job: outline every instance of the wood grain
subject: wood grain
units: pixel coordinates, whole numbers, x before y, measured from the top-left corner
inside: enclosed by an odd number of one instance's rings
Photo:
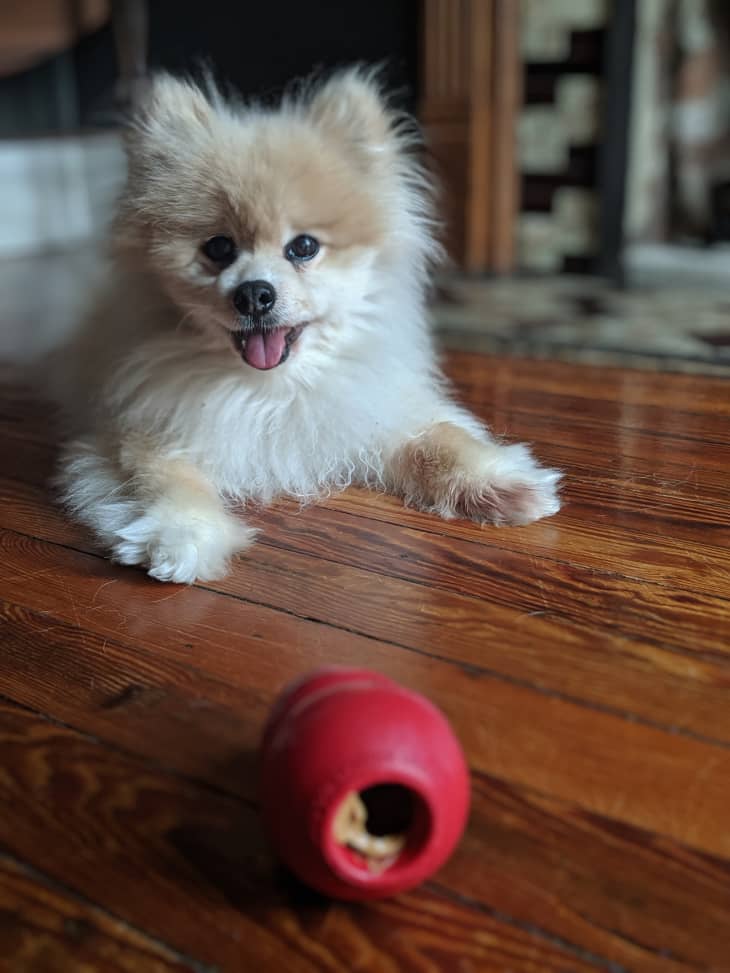
[[[456,539],[467,539],[478,542],[484,537],[501,549],[564,562],[587,569],[608,572],[650,583],[676,586],[684,590],[717,595],[726,599],[730,588],[730,567],[724,546],[699,540],[674,539],[665,523],[658,523],[651,510],[637,509],[626,518],[603,507],[598,496],[588,505],[567,499],[561,514],[561,530],[548,520],[517,529],[507,528],[476,534],[470,525],[460,521],[449,521],[445,527],[435,518],[426,518],[420,511],[404,510],[396,499],[352,490],[345,496],[333,497],[330,503],[334,508],[383,523],[413,526]]]
[[[0,854],[0,961],[2,968],[15,973],[76,973],[80,970],[102,970],[106,973],[184,973],[195,970],[196,965],[93,905],[68,892],[38,872]],[[198,967],[197,973],[205,973]]]
[[[184,589],[153,584],[140,572],[115,567],[99,556],[91,539],[56,509],[48,492],[56,435],[46,407],[17,386],[0,397],[0,693],[7,701],[0,709],[0,850],[0,946],[19,968],[126,970],[281,968],[303,970],[645,971],[730,970],[730,563],[727,513],[730,508],[729,392],[723,381],[455,356],[447,364],[470,405],[498,431],[533,440],[542,458],[566,470],[565,507],[557,517],[524,529],[497,530],[427,517],[388,498],[355,490],[301,511],[289,502],[248,512],[263,538],[222,583]],[[256,808],[255,749],[271,700],[284,683],[320,663],[370,665],[431,696],[448,714],[465,746],[473,777],[474,805],[468,833],[456,855],[428,887],[394,902],[362,907],[335,906],[308,898],[279,875],[262,842]]]
[[[0,821],[0,842],[33,864],[42,858],[46,872],[56,879],[61,876],[102,907],[184,950],[225,969],[284,969],[298,971],[418,971],[431,968],[453,969],[467,961],[480,970],[590,970],[593,965],[572,951],[431,890],[401,897],[398,903],[351,908],[329,904],[280,876],[268,855],[256,816],[240,802],[148,769],[143,763],[114,753],[87,738],[11,706],[0,704],[0,742],[4,756],[4,771],[0,781],[0,798],[10,810]],[[43,849],[37,845],[40,830],[46,837]]]

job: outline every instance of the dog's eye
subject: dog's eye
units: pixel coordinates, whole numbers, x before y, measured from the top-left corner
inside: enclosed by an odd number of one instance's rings
[[[289,261],[296,262],[306,261],[312,259],[319,251],[319,242],[314,238],[308,235],[304,234],[296,237],[288,243],[285,249],[285,256]]]
[[[211,238],[203,245],[202,249],[204,254],[213,262],[222,267],[229,266],[235,259],[237,254],[235,242],[230,238],[222,235],[218,235]]]

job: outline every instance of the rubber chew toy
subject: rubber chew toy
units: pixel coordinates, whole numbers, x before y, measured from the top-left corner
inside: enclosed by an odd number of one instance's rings
[[[307,884],[330,896],[343,899],[371,899],[395,894],[416,886],[435,872],[448,858],[463,833],[469,807],[469,777],[462,750],[445,717],[427,699],[376,673],[357,669],[320,669],[286,689],[275,703],[264,731],[261,756],[261,792],[263,817],[272,843],[282,860]]]

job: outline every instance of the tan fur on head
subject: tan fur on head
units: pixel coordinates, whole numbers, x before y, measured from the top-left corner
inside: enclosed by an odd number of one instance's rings
[[[126,138],[130,177],[122,201],[118,227],[121,233],[141,228],[144,234],[209,229],[214,217],[224,222],[230,216],[241,233],[251,235],[260,228],[272,231],[284,213],[291,222],[332,224],[345,223],[339,242],[351,241],[347,231],[358,225],[364,238],[376,242],[378,234],[390,230],[379,196],[408,189],[408,181],[416,176],[419,183],[413,196],[411,218],[430,220],[429,187],[412,157],[406,174],[400,157],[411,152],[413,137],[381,99],[373,73],[350,71],[335,76],[321,86],[286,99],[280,114],[268,113],[254,104],[242,112],[228,106],[210,82],[207,93],[191,83],[163,74],[153,79]],[[361,168],[369,179],[354,178],[353,165]]]

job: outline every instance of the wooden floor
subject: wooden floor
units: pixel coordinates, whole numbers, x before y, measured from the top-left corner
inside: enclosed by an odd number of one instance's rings
[[[730,970],[730,382],[491,359],[456,354],[448,365],[468,403],[500,433],[532,442],[542,459],[566,470],[565,507],[558,516],[527,528],[484,529],[403,510],[396,500],[354,491],[302,512],[287,502],[255,515],[262,540],[224,582],[188,588],[160,585],[135,570],[114,567],[55,509],[44,486],[54,462],[48,415],[25,391],[7,389],[0,404],[2,645],[0,661],[0,969],[17,971],[262,971],[517,973]],[[300,889],[276,868],[262,840],[256,805],[255,747],[274,694],[291,678],[323,663],[353,663],[378,669],[430,696],[447,713],[465,746],[473,776],[473,810],[467,834],[454,858],[425,888],[395,900],[355,907],[326,903]]]

